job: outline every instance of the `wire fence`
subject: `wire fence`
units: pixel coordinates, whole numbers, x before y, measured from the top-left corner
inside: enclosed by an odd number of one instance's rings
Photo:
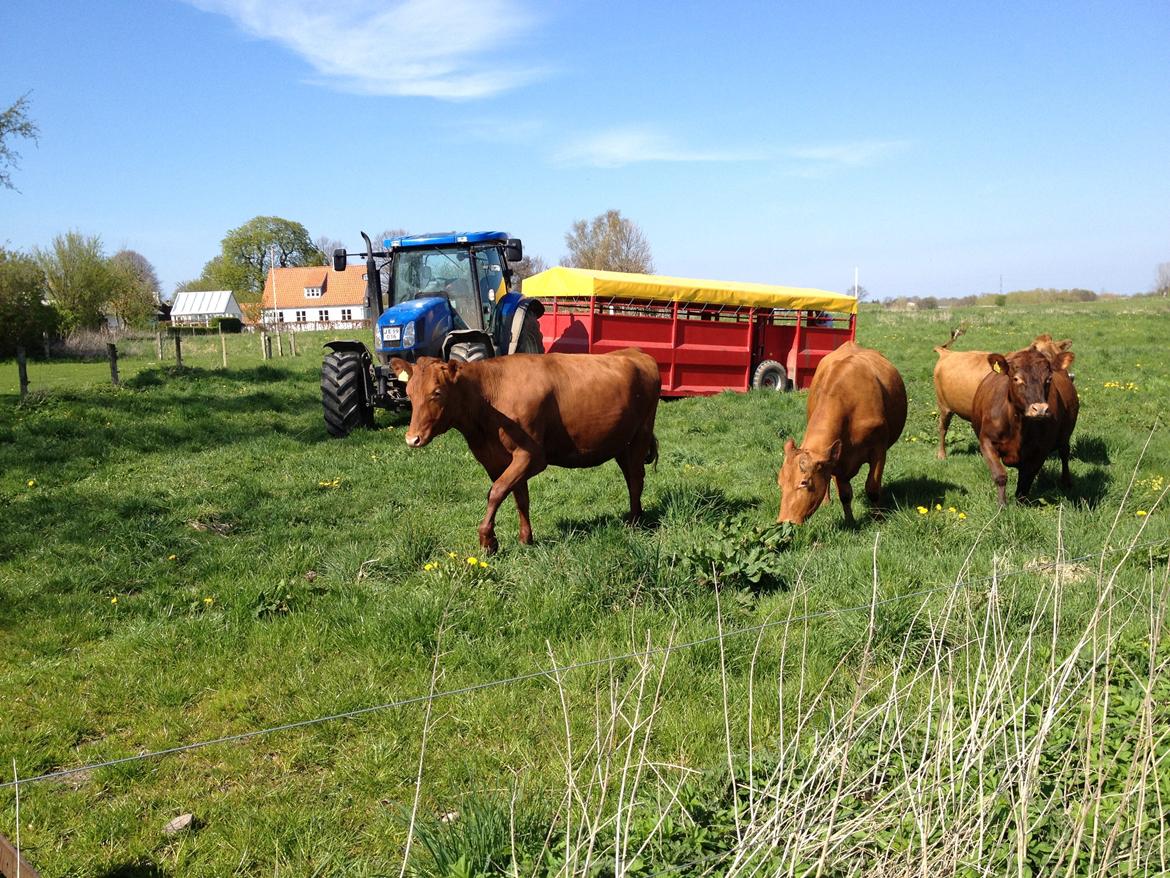
[[[553,679],[567,673],[633,660],[652,658],[742,636],[853,612],[870,611],[909,599],[1048,570],[1057,570],[1062,566],[1105,557],[1110,554],[1162,547],[1170,544],[1170,538],[1123,547],[1107,548],[1102,551],[998,572],[982,577],[964,579],[910,591],[857,605],[832,608],[729,630],[684,642],[607,656],[561,666],[556,666],[440,691],[416,695],[351,710],[299,720],[92,763],[1,783],[0,790],[51,780],[125,764],[155,759],[219,745],[238,742],[286,731],[295,730],[470,694],[486,690],[539,679]]]

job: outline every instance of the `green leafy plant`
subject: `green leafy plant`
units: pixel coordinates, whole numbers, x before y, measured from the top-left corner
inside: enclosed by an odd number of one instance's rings
[[[762,525],[751,525],[742,518],[718,523],[716,538],[693,546],[686,557],[703,584],[719,583],[758,590],[784,586],[782,554],[791,543],[794,535],[794,527],[789,523]]]

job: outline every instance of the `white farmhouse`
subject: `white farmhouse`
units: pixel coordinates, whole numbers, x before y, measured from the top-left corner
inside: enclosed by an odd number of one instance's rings
[[[344,272],[338,272],[327,266],[315,266],[276,268],[268,273],[262,299],[262,321],[270,326],[274,324],[293,329],[356,328],[371,317],[370,309],[366,308],[366,271],[363,263],[349,265]]]

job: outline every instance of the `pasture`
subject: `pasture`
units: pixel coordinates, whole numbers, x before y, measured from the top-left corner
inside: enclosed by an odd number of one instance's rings
[[[910,397],[907,428],[888,456],[884,517],[871,517],[856,479],[858,528],[845,528],[836,501],[795,532],[775,528],[782,441],[803,434],[805,394],[740,393],[662,403],[658,416],[659,464],[646,475],[646,526],[625,528],[626,487],[614,463],[589,471],[550,470],[531,481],[534,547],[519,547],[511,500],[496,520],[501,553],[482,558],[475,537],[490,482],[455,432],[416,452],[403,444],[405,418],[379,413],[378,428],[336,442],[325,435],[319,397],[319,337],[301,336],[298,356],[261,363],[255,338],[232,338],[228,370],[218,368],[218,339],[184,346],[184,370],[155,363],[152,341],[122,360],[123,388],[110,388],[105,364],[29,364],[34,395],[17,404],[15,364],[0,362],[0,776],[31,776],[463,688],[449,696],[21,786],[21,845],[45,875],[398,875],[413,827],[409,867],[424,875],[506,874],[514,851],[522,874],[740,874],[778,863],[790,874],[859,874],[883,856],[890,875],[928,864],[943,874],[1103,874],[1115,867],[1166,868],[1167,713],[1167,514],[1160,502],[1170,470],[1164,300],[1141,300],[903,314],[863,311],[858,341],[883,351],[902,372]],[[971,327],[955,347],[1014,351],[1040,332],[1072,338],[1081,415],[1074,439],[1072,496],[1062,495],[1051,459],[1026,504],[1000,510],[969,424],[951,423],[948,461],[937,461],[932,349],[962,320]],[[0,832],[14,836],[15,795],[0,788]],[[166,838],[162,825],[186,811],[198,818],[195,831]],[[532,672],[584,663],[588,666],[539,677]]]

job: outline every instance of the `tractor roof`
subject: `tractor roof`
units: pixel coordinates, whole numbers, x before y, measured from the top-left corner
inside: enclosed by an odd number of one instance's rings
[[[509,238],[508,233],[495,231],[457,233],[453,232],[424,234],[385,239],[383,243],[386,249],[402,249],[496,242],[506,242]]]

